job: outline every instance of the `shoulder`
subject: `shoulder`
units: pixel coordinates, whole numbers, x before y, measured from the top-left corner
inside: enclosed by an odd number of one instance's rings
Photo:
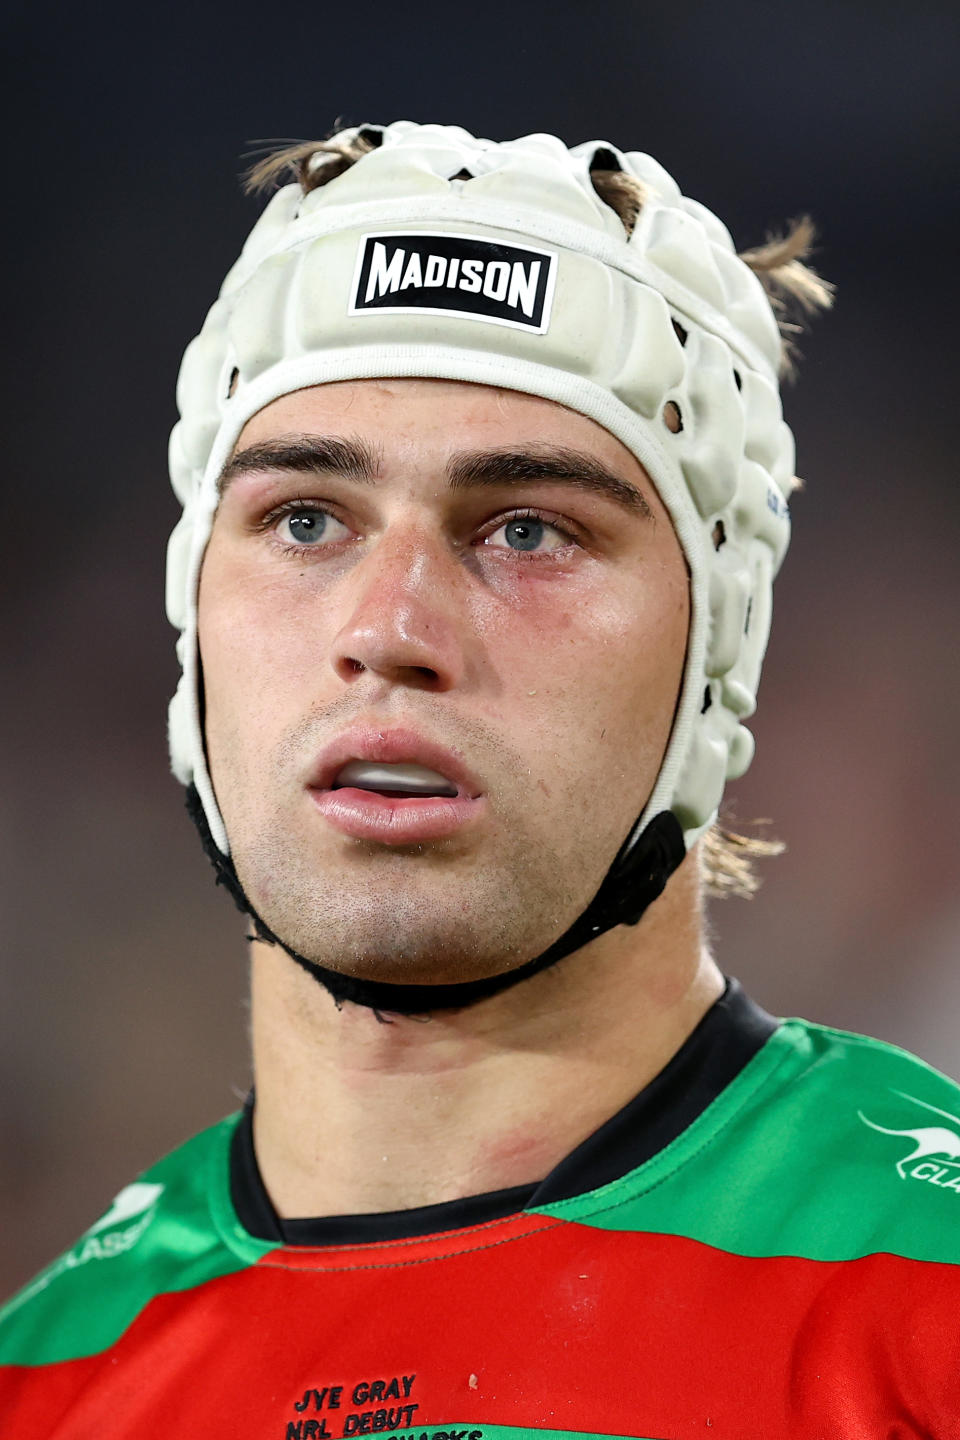
[[[107,1350],[157,1294],[188,1287],[238,1268],[244,1263],[224,1244],[214,1202],[218,1182],[225,1182],[228,1146],[237,1118],[233,1116],[187,1141],[119,1192],[106,1212],[68,1249],[0,1309],[0,1364],[43,1365]]]
[[[952,1163],[960,1160],[960,1085],[920,1058],[892,1044],[866,1036],[796,1019],[785,1020],[771,1042],[782,1056],[784,1083],[776,1094],[775,1103],[816,1112],[817,1125],[827,1137],[837,1128],[847,1137],[854,1117],[867,1132],[886,1134],[935,1128],[937,1139],[956,1152],[947,1156]],[[865,1146],[874,1144],[866,1132],[860,1135]],[[947,1131],[956,1132],[951,1141]]]
[[[916,1056],[880,1040],[797,1019],[785,1020],[761,1053],[760,1081],[731,1126],[732,1149],[751,1178],[747,1183],[757,1201],[764,1195],[765,1207],[788,1247],[816,1259],[848,1259],[881,1251],[915,1261],[960,1263],[960,1089],[959,1085]]]
[[[597,1191],[547,1208],[557,1216],[623,1232],[660,1232],[757,1260],[791,1256],[806,1262],[844,1263],[882,1254],[912,1265],[950,1266],[952,1286],[960,1286],[960,1133],[960,1087],[920,1059],[884,1042],[796,1019],[785,1020],[738,1075],[686,1131],[644,1165]]]

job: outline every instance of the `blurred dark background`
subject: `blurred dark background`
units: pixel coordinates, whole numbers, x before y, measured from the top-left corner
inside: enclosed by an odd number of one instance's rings
[[[162,606],[164,542],[177,513],[164,468],[177,365],[259,209],[241,196],[236,178],[251,142],[319,137],[342,122],[404,118],[456,123],[497,139],[545,129],[572,143],[597,137],[651,153],[728,224],[740,249],[762,241],[768,228],[809,210],[823,233],[815,264],[838,285],[837,307],[804,342],[799,385],[784,392],[807,492],[795,503],[794,545],[781,577],[757,722],[757,762],[730,795],[737,818],[768,817],[788,846],[756,900],[713,906],[720,960],[769,1008],[883,1036],[960,1075],[956,813],[960,804],[956,462],[950,428],[956,419],[957,9],[945,3],[729,3],[439,4],[146,6],[68,7],[8,0],[1,23],[8,60],[8,237],[15,241],[5,307],[3,724],[3,955],[0,990],[0,1294],[6,1293],[77,1236],[139,1168],[233,1107],[249,1082],[242,922],[213,883],[165,761],[165,705],[177,673]]]

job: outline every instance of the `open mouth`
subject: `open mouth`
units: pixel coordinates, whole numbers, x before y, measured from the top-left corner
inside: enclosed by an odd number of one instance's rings
[[[415,763],[393,763],[353,760],[344,765],[335,776],[330,787],[331,791],[347,788],[375,793],[392,799],[435,798],[455,798],[460,792],[457,786],[437,771]]]
[[[485,796],[473,794],[440,771],[412,761],[350,760],[341,766],[326,783],[309,787],[313,803],[332,827],[352,839],[371,841],[389,846],[418,845],[447,839],[478,822],[486,811]]]
[[[421,854],[424,846],[461,836],[463,844],[473,844],[491,810],[483,781],[469,771],[456,753],[405,727],[358,725],[342,734],[320,755],[306,787],[312,804],[332,829],[349,838],[391,846],[417,846]]]

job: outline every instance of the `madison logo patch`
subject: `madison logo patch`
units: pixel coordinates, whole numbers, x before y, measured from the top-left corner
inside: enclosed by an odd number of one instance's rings
[[[549,324],[556,273],[557,253],[488,241],[472,235],[416,232],[387,232],[363,236],[358,256],[349,313],[354,315],[384,309],[408,313],[424,312],[465,316],[544,334]]]

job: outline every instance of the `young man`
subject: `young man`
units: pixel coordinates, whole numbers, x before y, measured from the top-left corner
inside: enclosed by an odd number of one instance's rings
[[[830,292],[802,262],[810,227],[739,258],[724,227],[648,156],[536,135],[498,146],[452,128],[403,124],[355,129],[267,163],[299,173],[270,203],[184,361],[170,464],[185,513],[170,542],[168,599],[184,673],[171,710],[171,753],[211,860],[252,925],[254,1100],[128,1186],[82,1240],[9,1304],[0,1331],[3,1437],[230,1436],[287,1440],[374,1434],[460,1440],[530,1435],[894,1437],[955,1435],[960,1393],[952,1317],[960,1296],[960,1248],[951,1226],[960,1185],[960,1095],[925,1064],[880,1043],[766,1015],[721,973],[701,933],[702,885],[734,874],[739,859],[714,826],[723,787],[752,757],[747,729],[769,626],[771,580],[787,545],[794,448],[777,397],[785,355],[775,316],[791,296],[814,309]]]

